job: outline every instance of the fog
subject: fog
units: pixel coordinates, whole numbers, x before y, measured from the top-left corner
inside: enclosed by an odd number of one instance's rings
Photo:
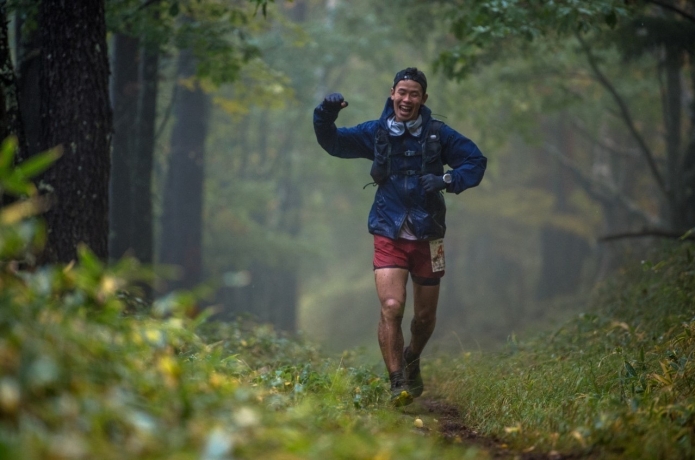
[[[372,270],[372,237],[367,231],[367,217],[376,189],[368,185],[370,161],[331,158],[316,142],[312,125],[313,110],[328,92],[341,92],[349,103],[335,123],[341,128],[379,117],[397,71],[414,65],[425,72],[429,81],[427,105],[435,116],[474,141],[488,159],[488,168],[480,186],[457,195],[447,193],[446,275],[442,283],[437,326],[430,350],[466,350],[498,346],[519,336],[551,328],[588,307],[592,291],[628,258],[637,258],[660,238],[605,238],[657,229],[670,236],[693,223],[677,219],[683,212],[668,204],[649,159],[665,172],[671,149],[686,149],[669,141],[661,103],[665,84],[660,79],[658,54],[646,54],[626,62],[614,45],[582,49],[574,37],[506,50],[461,80],[449,78],[433,66],[443,45],[453,40],[444,26],[417,40],[402,31],[411,23],[370,2],[297,1],[277,4],[254,37],[262,55],[247,62],[234,83],[201,86],[210,113],[188,113],[198,123],[205,121],[202,200],[202,269],[195,282],[214,286],[204,303],[215,306],[220,320],[242,315],[309,338],[335,351],[358,346],[374,352],[379,311]],[[155,161],[155,210],[159,254],[172,245],[164,234],[185,232],[187,221],[163,224],[166,196],[177,188],[170,164],[187,126],[171,118],[182,113],[181,81],[176,79],[176,53],[162,61],[158,115],[162,124]],[[693,97],[685,78],[679,84],[683,112]],[[403,327],[407,329],[413,311],[410,290]],[[192,172],[184,166],[178,177]]]

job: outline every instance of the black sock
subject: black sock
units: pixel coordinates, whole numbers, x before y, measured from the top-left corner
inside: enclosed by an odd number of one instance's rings
[[[406,362],[406,365],[410,366],[415,365],[419,365],[420,354],[416,355],[411,351],[410,347],[405,348],[404,358]]]

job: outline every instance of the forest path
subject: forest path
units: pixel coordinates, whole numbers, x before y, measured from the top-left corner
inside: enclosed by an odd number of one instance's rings
[[[440,436],[446,443],[459,444],[463,447],[473,447],[485,452],[493,459],[544,460],[574,460],[588,457],[577,454],[565,454],[554,451],[545,453],[536,451],[518,452],[510,450],[503,442],[496,438],[483,436],[465,424],[458,409],[453,405],[443,400],[432,397],[417,398],[413,404],[402,409],[404,416],[412,417],[413,421],[417,418],[421,419],[423,423],[422,427],[414,426],[414,430],[424,435],[433,435]]]

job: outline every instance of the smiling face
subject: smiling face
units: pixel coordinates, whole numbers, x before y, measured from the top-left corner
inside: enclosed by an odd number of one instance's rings
[[[391,91],[391,97],[393,101],[393,105],[396,121],[402,122],[414,120],[418,117],[421,105],[425,104],[428,96],[427,94],[423,94],[422,86],[417,82],[412,80],[400,80],[397,84]]]

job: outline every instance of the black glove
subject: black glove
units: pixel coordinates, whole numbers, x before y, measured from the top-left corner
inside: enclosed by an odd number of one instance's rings
[[[337,113],[343,108],[348,106],[348,104],[340,93],[332,93],[327,95],[322,103],[322,107],[324,111]]]
[[[426,192],[430,193],[437,192],[446,188],[447,185],[444,181],[443,177],[437,175],[431,174],[427,174],[420,177],[420,182]]]

